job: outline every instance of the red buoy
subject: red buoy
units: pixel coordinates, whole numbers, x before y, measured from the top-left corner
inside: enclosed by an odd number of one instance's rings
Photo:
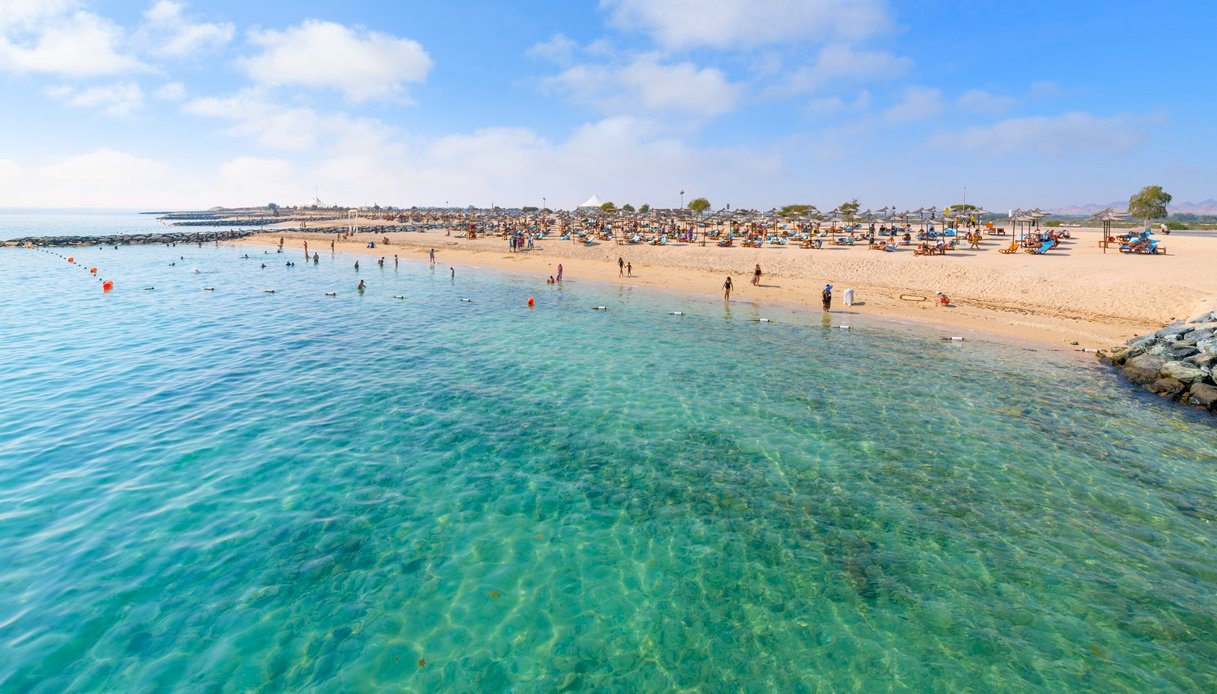
[[[533,307],[535,302],[533,297],[529,297],[527,303],[529,307]]]
[[[96,273],[97,275],[97,269],[96,267],[92,267],[91,269],[90,267],[90,273],[95,275]]]
[[[103,292],[110,292],[114,287],[113,281],[108,280],[102,283]]]
[[[66,259],[69,263],[73,263],[74,261],[74,257],[70,256]]]

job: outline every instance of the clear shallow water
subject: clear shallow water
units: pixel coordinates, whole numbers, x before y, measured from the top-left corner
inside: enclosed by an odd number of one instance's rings
[[[876,327],[840,331],[781,312],[781,323],[752,322],[779,311],[576,284],[554,291],[531,279],[459,269],[456,283],[416,262],[379,270],[370,258],[359,259],[370,290],[359,296],[350,256],[285,269],[286,254],[239,260],[246,248],[70,250],[119,286],[107,296],[84,270],[37,250],[0,250],[0,345],[0,558],[0,690],[87,691],[187,689],[549,691],[567,689],[781,691],[824,689],[1199,691],[1217,688],[1217,428],[1057,355],[977,342],[957,343]]]

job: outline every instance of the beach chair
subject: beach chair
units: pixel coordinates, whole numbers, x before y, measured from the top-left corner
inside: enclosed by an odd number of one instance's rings
[[[720,247],[731,247],[733,244],[733,238],[729,237],[721,241],[718,241],[716,245]]]
[[[1040,247],[1036,248],[1030,248],[1026,249],[1029,253],[1042,255],[1055,246],[1056,242],[1050,239],[1044,241]]]
[[[1013,254],[1017,252],[1019,248],[1019,244],[1018,241],[1011,241],[1010,245],[1007,248],[999,249],[999,252],[1005,254]]]

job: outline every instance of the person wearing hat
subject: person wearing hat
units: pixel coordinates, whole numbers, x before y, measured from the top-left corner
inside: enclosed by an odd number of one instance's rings
[[[822,296],[823,312],[830,312],[832,297],[832,284],[826,284],[822,292]]]

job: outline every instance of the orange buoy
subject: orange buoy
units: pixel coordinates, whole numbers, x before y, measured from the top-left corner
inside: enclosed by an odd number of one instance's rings
[[[535,301],[533,297],[529,297],[527,303],[529,307],[533,307],[535,302]]]
[[[108,292],[112,290],[114,285],[112,281],[108,280],[102,283],[103,292]]]
[[[96,267],[92,267],[91,269],[90,267],[90,273],[95,275],[96,273],[97,275],[97,269]]]
[[[69,256],[67,259],[67,260],[69,263],[73,263],[74,261],[74,257]]]

